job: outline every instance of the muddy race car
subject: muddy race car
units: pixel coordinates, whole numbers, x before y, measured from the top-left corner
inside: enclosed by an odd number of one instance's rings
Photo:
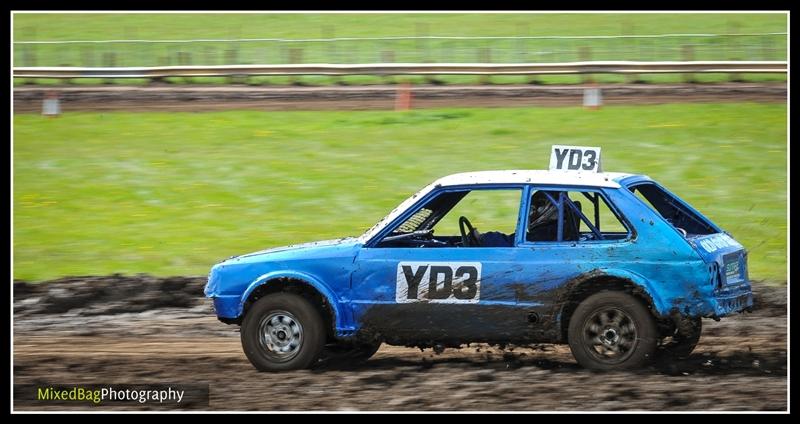
[[[327,360],[364,361],[374,354],[382,343],[439,350],[471,343],[524,345],[534,343],[568,344],[578,364],[601,371],[639,367],[657,356],[684,357],[691,353],[701,336],[701,318],[716,319],[752,308],[753,301],[747,268],[747,252],[736,240],[684,201],[647,176],[602,172],[599,147],[553,146],[550,170],[487,171],[450,175],[440,179],[411,196],[361,236],[276,248],[231,258],[212,267],[205,290],[222,322],[240,325],[244,353],[258,370],[269,371],[303,369]]]

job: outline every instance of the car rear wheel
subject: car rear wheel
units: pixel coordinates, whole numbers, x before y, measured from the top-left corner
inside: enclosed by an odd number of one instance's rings
[[[309,368],[318,358],[324,345],[326,333],[323,320],[317,311],[306,299],[292,293],[277,293],[263,297],[251,307],[242,323],[241,337],[244,353],[253,365],[260,371],[285,371]]]
[[[572,352],[579,364],[586,368],[597,370],[614,370],[638,368],[653,357],[659,337],[655,320],[643,303],[625,292],[605,291],[590,296],[577,307],[570,319],[568,331],[568,341]]]

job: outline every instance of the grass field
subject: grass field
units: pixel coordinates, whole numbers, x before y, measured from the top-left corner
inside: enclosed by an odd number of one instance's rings
[[[424,32],[429,35],[491,36],[516,35],[524,28],[527,35],[609,35],[630,34],[759,32],[786,32],[787,18],[785,13],[659,13],[653,14],[625,13],[397,13],[271,14],[204,14],[157,14],[149,13],[139,14],[35,13],[15,13],[13,33],[16,40],[186,39],[275,37],[280,38],[302,38],[328,36],[347,37],[364,37],[410,35]]]
[[[15,41],[102,40],[136,39],[159,40],[266,38],[302,39],[306,38],[426,36],[573,36],[667,34],[739,34],[787,32],[787,18],[785,13],[751,14],[690,13],[686,14],[545,14],[541,13],[485,14],[163,14],[19,14],[14,15],[13,33]],[[687,60],[683,48],[691,44],[693,60],[785,60],[787,56],[787,36],[778,35],[734,38],[682,38],[558,40],[406,40],[340,41],[333,43],[218,42],[151,44],[16,45],[14,51],[15,66],[130,66],[310,63],[419,62],[559,62],[583,60]],[[338,79],[326,77],[302,77],[293,81],[314,85],[342,82],[353,84],[371,84],[383,82],[383,77],[355,76]],[[681,75],[643,75],[640,81],[658,83],[682,81]],[[289,78],[256,76],[249,81],[254,84],[287,84]],[[577,77],[545,76],[536,79],[541,83],[572,83],[580,81]],[[740,75],[747,81],[785,81],[785,75]],[[440,83],[476,83],[477,77],[437,76]],[[173,79],[177,83],[225,83],[226,79],[214,78]],[[493,83],[526,83],[531,77],[494,77]],[[601,76],[601,82],[624,82],[623,76]],[[698,77],[709,82],[726,81],[727,75]],[[146,80],[121,80],[123,84],[143,84]],[[73,83],[98,84],[98,80],[77,80]],[[54,81],[35,80],[36,84],[48,84]],[[590,49],[589,57],[584,56],[583,49]],[[415,82],[423,82],[424,78],[411,78]]]
[[[386,111],[352,112],[274,112],[240,111],[209,113],[68,113],[52,120],[36,115],[14,115],[14,279],[38,280],[67,275],[147,272],[159,275],[204,275],[212,264],[229,256],[277,245],[360,234],[410,194],[436,178],[454,172],[492,169],[547,168],[551,144],[602,145],[605,170],[648,174],[668,186],[740,240],[750,250],[751,278],[786,281],[787,179],[786,105],[771,104],[681,104],[646,106],[613,106],[594,111],[574,108],[429,109],[401,113]]]

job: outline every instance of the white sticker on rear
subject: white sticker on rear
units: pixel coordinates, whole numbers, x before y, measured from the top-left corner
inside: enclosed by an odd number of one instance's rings
[[[573,146],[553,145],[551,149],[550,170],[581,172],[602,172],[601,159],[601,149],[597,147]]]
[[[741,247],[735,240],[724,234],[720,233],[708,237],[700,241],[699,243],[703,250],[709,253],[712,253],[718,250],[723,249],[730,247]]]
[[[396,290],[396,302],[401,303],[427,302],[432,303],[478,303],[480,299],[481,264],[480,262],[400,262],[397,267]]]

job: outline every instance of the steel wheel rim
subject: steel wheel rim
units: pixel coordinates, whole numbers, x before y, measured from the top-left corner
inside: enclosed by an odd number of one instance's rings
[[[584,345],[589,354],[597,361],[607,364],[618,364],[627,360],[633,353],[638,343],[637,329],[634,321],[625,311],[614,307],[604,307],[594,311],[584,323],[582,333]]]
[[[298,319],[290,313],[285,311],[274,311],[260,321],[258,334],[259,338],[259,343],[262,350],[271,360],[278,362],[285,362],[291,360],[298,354],[303,343],[303,329]]]

